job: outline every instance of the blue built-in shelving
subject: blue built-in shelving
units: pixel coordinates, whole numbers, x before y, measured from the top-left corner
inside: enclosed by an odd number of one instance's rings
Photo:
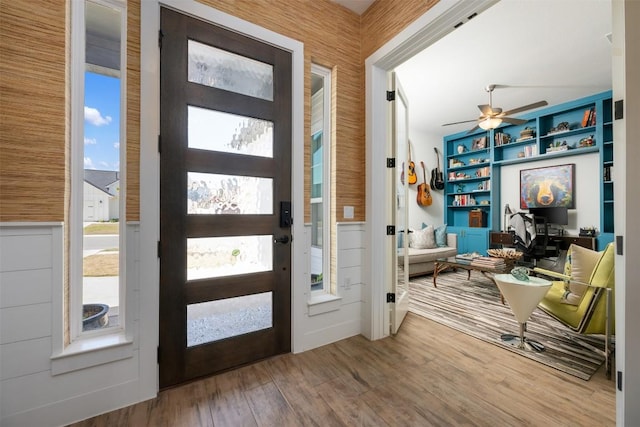
[[[601,196],[598,247],[602,248],[613,239],[614,233],[613,151],[612,92],[608,91],[518,116],[516,117],[528,121],[523,125],[504,125],[489,131],[479,130],[471,134],[462,132],[444,137],[445,167],[445,196],[444,217],[446,222],[462,239],[469,234],[469,210],[481,209],[487,212],[487,227],[474,228],[471,234],[478,243],[465,244],[464,249],[483,251],[488,248],[488,231],[500,226],[500,167],[507,165],[598,152],[600,158]],[[522,137],[524,128],[533,129],[531,137]]]

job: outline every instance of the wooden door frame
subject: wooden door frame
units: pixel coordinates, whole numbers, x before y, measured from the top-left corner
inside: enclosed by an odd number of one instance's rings
[[[131,283],[139,282],[139,311],[137,336],[142,337],[139,350],[141,360],[157,360],[159,324],[159,261],[157,257],[157,243],[159,239],[160,209],[159,199],[160,181],[158,146],[160,93],[160,52],[158,46],[158,32],[160,28],[160,7],[166,7],[216,25],[232,29],[240,33],[273,45],[292,53],[292,210],[294,217],[292,236],[304,236],[303,214],[304,204],[303,178],[304,174],[304,44],[192,0],[146,0],[141,3],[141,61],[140,144],[140,195],[139,270],[132,273]],[[293,353],[302,351],[303,339],[302,330],[295,325],[302,323],[306,301],[301,287],[294,284],[306,282],[303,237],[292,241],[292,268],[291,272],[292,288],[292,317],[291,346]],[[140,374],[141,385],[140,392],[141,397],[154,397],[158,390],[158,375],[157,364],[147,363],[141,365]]]

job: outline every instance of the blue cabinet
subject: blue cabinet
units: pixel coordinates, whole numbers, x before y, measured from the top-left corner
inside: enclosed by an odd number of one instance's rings
[[[486,251],[489,247],[488,241],[489,233],[488,228],[482,227],[474,228],[476,227],[448,227],[446,231],[457,234],[458,253],[462,253],[477,252],[483,255],[486,255]]]

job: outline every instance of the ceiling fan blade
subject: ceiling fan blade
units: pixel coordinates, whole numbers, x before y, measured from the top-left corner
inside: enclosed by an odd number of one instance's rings
[[[475,122],[478,120],[476,119],[471,119],[473,120],[468,120],[455,122],[447,123],[442,125],[442,126],[446,126],[460,124],[466,123]]]
[[[548,105],[547,101],[541,101],[534,103],[530,104],[510,110],[503,113],[505,116],[514,114],[532,109]]]
[[[528,121],[526,120],[519,119],[508,117],[501,117],[502,121],[508,123],[516,125],[520,125],[525,123]]]
[[[481,112],[483,116],[487,116],[491,115],[493,110],[492,109],[490,105],[486,104],[484,105],[478,105],[478,107]]]
[[[478,127],[480,126],[476,125],[473,127],[466,133],[467,135],[472,133],[478,129],[480,128]]]

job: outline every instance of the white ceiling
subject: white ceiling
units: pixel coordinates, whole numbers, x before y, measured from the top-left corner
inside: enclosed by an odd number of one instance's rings
[[[365,12],[368,7],[373,4],[375,0],[332,0],[335,2],[351,10],[360,15]]]
[[[442,127],[444,123],[474,119],[479,115],[478,104],[489,104],[489,95],[484,89],[489,83],[514,86],[493,91],[493,106],[507,110],[542,100],[552,105],[611,89],[611,45],[606,35],[611,33],[611,0],[503,0],[477,16],[396,69],[398,75],[409,100],[410,122],[411,132],[434,138],[470,129],[474,123]]]

